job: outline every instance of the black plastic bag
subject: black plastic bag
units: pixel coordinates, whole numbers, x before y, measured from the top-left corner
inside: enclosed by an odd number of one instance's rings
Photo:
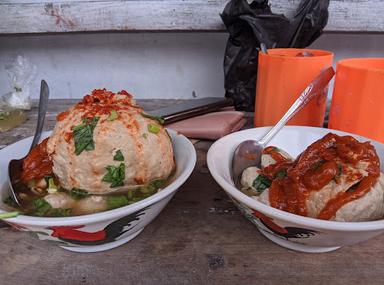
[[[225,96],[233,99],[237,110],[253,111],[255,99],[258,57],[260,43],[264,43],[267,48],[281,48],[286,47],[299,48],[303,48],[308,46],[320,36],[328,20],[328,12],[329,0],[302,0],[293,18],[289,19],[281,14],[273,14],[267,0],[255,0],[250,4],[245,0],[231,0],[226,6],[222,12],[221,17],[230,35],[226,47],[224,62],[225,86],[226,93]]]

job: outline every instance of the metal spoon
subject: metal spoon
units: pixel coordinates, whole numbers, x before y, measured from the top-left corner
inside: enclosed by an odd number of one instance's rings
[[[321,72],[306,88],[300,95],[299,97],[293,104],[276,125],[269,130],[260,140],[247,140],[239,144],[234,152],[232,160],[232,179],[237,187],[241,188],[240,182],[242,173],[245,169],[251,166],[256,166],[260,167],[261,161],[261,155],[264,148],[268,143],[281,129],[285,124],[315,97],[323,92],[325,88],[334,75],[334,71],[332,67],[329,67]]]
[[[47,83],[42,79],[41,83],[39,103],[37,124],[35,132],[31,146],[28,153],[37,145],[40,140],[45,118],[48,103],[49,93],[49,89]],[[22,170],[23,161],[26,157],[19,159],[15,159],[10,161],[8,167],[9,182],[11,198],[20,206],[22,204],[16,192],[16,186],[20,181]]]

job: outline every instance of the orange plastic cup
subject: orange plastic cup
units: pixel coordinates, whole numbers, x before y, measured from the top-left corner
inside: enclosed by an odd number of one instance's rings
[[[259,52],[258,73],[256,91],[255,110],[254,125],[257,127],[275,125],[299,96],[300,94],[319,73],[324,69],[332,65],[333,59],[333,53],[328,51],[308,49],[296,49],[270,49],[267,54]],[[326,107],[327,87],[323,94],[312,101],[287,123],[293,125],[298,125],[315,126],[319,127],[323,125]],[[312,56],[301,56],[305,53],[309,53]]]
[[[355,58],[342,60],[337,63],[337,67],[329,121],[329,128],[336,129],[361,135],[384,143],[384,58]]]

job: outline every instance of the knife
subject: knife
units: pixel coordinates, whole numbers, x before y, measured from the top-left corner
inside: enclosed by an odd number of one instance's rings
[[[149,115],[162,117],[164,119],[165,125],[172,123],[189,118],[219,110],[219,109],[230,106],[233,106],[233,100],[228,98],[222,98],[209,97],[205,98],[190,100],[175,105],[154,110],[148,112]]]

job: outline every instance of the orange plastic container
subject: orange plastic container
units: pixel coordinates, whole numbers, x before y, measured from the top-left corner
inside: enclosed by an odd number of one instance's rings
[[[384,143],[384,58],[355,58],[342,60],[337,63],[337,67],[329,121],[329,128],[341,130],[361,135]]]
[[[311,81],[324,69],[332,65],[333,57],[333,53],[321,50],[305,49],[270,49],[267,54],[260,52],[259,56],[257,84],[256,89],[255,113],[254,122],[255,127],[268,126],[276,124]],[[323,125],[326,105],[327,87],[323,94],[311,102],[287,123],[293,125],[300,125],[315,126],[319,127]],[[300,56],[304,52],[311,54],[313,56]]]

